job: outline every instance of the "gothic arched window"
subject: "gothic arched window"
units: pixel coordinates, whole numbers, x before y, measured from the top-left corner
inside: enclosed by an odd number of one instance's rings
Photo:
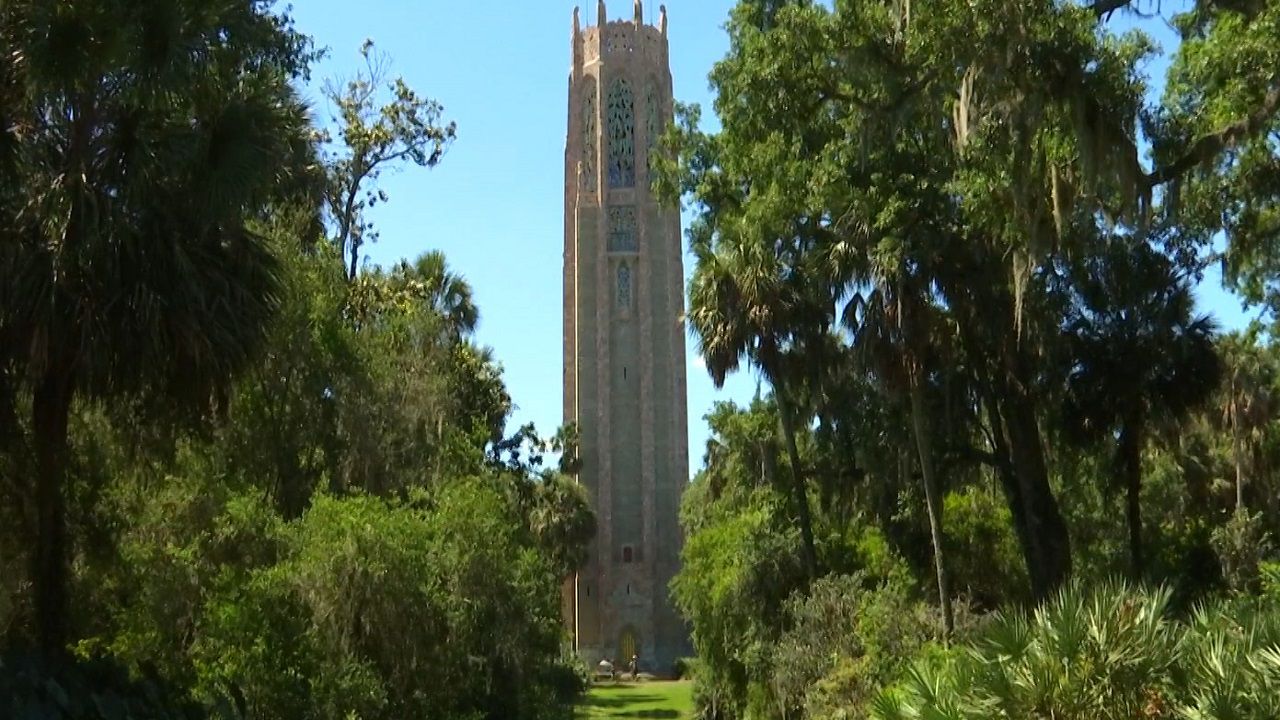
[[[632,290],[632,285],[631,270],[629,266],[625,261],[619,264],[617,271],[617,282],[616,301],[619,308],[624,310],[629,308],[631,304]]]
[[[623,78],[616,78],[610,86],[607,102],[608,165],[608,182],[610,187],[633,187],[635,183],[634,110],[634,99],[629,83]]]
[[[580,178],[582,189],[592,193],[596,190],[597,176],[596,164],[598,155],[597,146],[597,112],[596,107],[597,89],[596,80],[588,77],[585,81],[582,104],[582,150]]]
[[[663,130],[661,99],[656,78],[650,77],[647,84],[645,104],[646,106],[647,166],[650,176],[653,173],[655,150]]]

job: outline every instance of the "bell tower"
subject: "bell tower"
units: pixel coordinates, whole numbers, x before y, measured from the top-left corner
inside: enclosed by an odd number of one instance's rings
[[[597,517],[598,532],[585,567],[565,585],[563,610],[580,656],[592,666],[604,658],[625,669],[635,653],[641,670],[669,675],[677,658],[691,652],[686,628],[670,600],[669,582],[678,569],[682,538],[678,520],[679,499],[688,479],[682,250],[678,206],[659,202],[650,189],[650,159],[674,113],[665,6],[656,25],[645,25],[642,0],[634,0],[634,17],[609,22],[604,1],[598,1],[595,26],[584,27],[574,9],[565,166],[564,328],[564,420],[578,424],[580,443],[581,475]]]

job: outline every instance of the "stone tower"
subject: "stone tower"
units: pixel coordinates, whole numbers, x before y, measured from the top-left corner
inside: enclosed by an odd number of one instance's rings
[[[582,27],[574,10],[565,169],[564,328],[564,418],[580,429],[581,482],[585,485],[597,517],[598,531],[586,566],[564,588],[564,613],[580,657],[593,665],[606,658],[625,669],[634,651],[641,669],[658,674],[669,674],[676,658],[689,653],[687,629],[670,601],[669,582],[677,571],[682,540],[678,519],[679,499],[688,479],[682,252],[678,206],[660,203],[650,190],[650,155],[674,113],[664,7],[656,27],[644,24],[641,0],[635,0],[633,18],[609,23],[604,1],[598,2],[596,27]]]

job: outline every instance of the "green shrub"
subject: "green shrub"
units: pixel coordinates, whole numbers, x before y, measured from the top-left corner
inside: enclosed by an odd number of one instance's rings
[[[212,606],[198,652],[204,681],[242,688],[256,717],[273,718],[471,718],[540,718],[556,715],[583,687],[575,671],[559,665],[560,630],[556,578],[545,557],[527,544],[507,498],[486,479],[475,478],[440,488],[430,509],[406,507],[371,497],[320,498],[288,532],[288,552],[279,564],[255,572],[250,582]]]
[[[960,492],[948,494],[945,499],[946,545],[952,593],[968,596],[977,606],[992,609],[1006,603],[1025,601],[1028,584],[1023,560],[1014,534],[1011,513],[1005,500],[986,488],[970,487]]]
[[[552,696],[559,702],[567,706],[588,690],[591,682],[591,675],[587,664],[579,658],[571,656],[561,658],[560,662],[548,666],[544,674],[543,684],[548,688]]]
[[[1240,597],[1203,607],[1196,613],[1185,633],[1180,650],[1176,700],[1184,716],[1196,720],[1236,718],[1280,718],[1280,606],[1272,599]]]
[[[1189,623],[1174,619],[1168,611],[1170,593],[1167,589],[1145,590],[1109,583],[1091,592],[1074,583],[1031,615],[1015,612],[1001,617],[961,651],[939,655],[914,664],[897,686],[875,700],[873,717],[886,720],[929,717],[944,720],[1053,718],[1057,720],[1134,720],[1140,718],[1184,718],[1188,720],[1265,719],[1280,717],[1280,603],[1266,598],[1239,598],[1203,606]]]
[[[717,503],[706,509],[695,505],[702,489],[696,481],[685,496],[684,507],[686,521],[694,510],[706,511],[697,528],[688,537],[682,555],[682,568],[671,584],[676,605],[692,625],[692,638],[699,660],[694,704],[703,718],[747,718],[750,707],[770,707],[771,699],[763,683],[768,681],[773,647],[782,632],[788,599],[804,582],[799,535],[786,510],[786,500],[765,487],[746,492],[734,503]]]
[[[1237,510],[1226,524],[1214,530],[1212,537],[1212,543],[1219,560],[1223,577],[1228,587],[1237,592],[1257,592],[1260,580],[1259,568],[1271,552],[1272,540],[1266,528],[1262,513],[1252,514],[1245,510]]]
[[[803,711],[806,716],[816,718],[842,717],[855,718],[865,717],[859,710],[896,677],[906,663],[930,640],[937,625],[928,608],[914,597],[908,576],[899,574],[884,582],[872,583],[862,574],[829,576],[815,582],[806,596],[797,595],[788,605],[791,627],[779,640],[773,658],[772,684],[779,703],[792,714]]]
[[[35,655],[12,652],[0,658],[0,716],[8,720],[235,720],[241,716],[226,697],[220,697],[210,708],[195,702],[190,696],[155,677],[133,678],[120,663],[105,659],[99,659],[50,663],[39,659]]]
[[[1270,601],[1280,603],[1280,562],[1274,561],[1269,561],[1261,565],[1260,572],[1262,590],[1262,594]]]

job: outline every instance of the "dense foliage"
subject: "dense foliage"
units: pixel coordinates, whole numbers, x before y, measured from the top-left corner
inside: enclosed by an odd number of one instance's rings
[[[684,497],[685,563],[672,588],[694,636],[700,713],[706,718],[882,717],[1272,717],[1273,667],[1275,603],[1251,604],[1280,526],[1274,455],[1280,346],[1274,340],[1280,152],[1279,3],[941,0],[741,0],[728,19],[729,52],[711,72],[719,130],[703,132],[699,107],[682,108],[657,187],[693,209],[689,324],[714,382],[747,364],[768,386],[750,407],[721,406],[713,412],[704,468]],[[1227,334],[1195,306],[1195,284],[1220,260],[1226,283],[1259,309],[1256,326]],[[1181,38],[1160,50],[1142,29],[1168,21]]]
[[[387,78],[385,60],[371,61],[364,75],[330,92],[334,124],[322,131],[294,95],[315,53],[275,3],[91,0],[51,3],[17,1],[0,4],[0,306],[0,641],[0,716],[26,718],[543,718],[564,716],[582,681],[564,652],[559,585],[580,563],[595,526],[584,494],[560,468],[541,467],[546,449],[573,451],[570,428],[545,443],[531,427],[508,431],[512,404],[496,361],[471,338],[479,317],[469,287],[437,251],[384,268],[362,265],[360,248],[377,236],[365,211],[386,197],[376,188],[377,173],[402,161],[434,166],[454,134],[438,104]]]
[[[716,406],[703,468],[683,498],[684,566],[670,588],[693,633],[697,711],[705,718],[1275,718],[1280,711],[1280,342],[1280,265],[1280,0],[1189,0],[1173,10],[1146,0],[741,0],[727,23],[731,49],[711,74],[720,130],[702,132],[697,107],[682,110],[657,187],[694,210],[688,322],[714,382],[747,364],[765,383],[749,406]],[[381,268],[365,262],[380,174],[401,164],[434,167],[456,137],[441,105],[388,76],[387,60],[366,43],[362,73],[324,93],[332,114],[321,126],[296,97],[315,52],[277,5],[266,0],[8,0],[0,5],[0,651],[0,715],[63,718],[563,718],[583,679],[566,655],[558,587],[583,561],[595,524],[574,473],[574,429],[543,441],[532,428],[508,429],[512,403],[495,360],[472,339],[479,315],[466,281],[435,251]],[[1194,288],[1215,261],[1260,319],[1230,334],[1196,308]],[[1168,20],[1178,44],[1159,50],[1141,27]]]
[[[1270,718],[1280,713],[1280,608],[1275,595],[1206,604],[1184,621],[1170,616],[1168,591],[1147,591],[1104,584],[1090,592],[1074,584],[1030,615],[1017,610],[995,620],[968,651],[942,655],[908,673],[902,684],[876,699],[874,716],[882,720],[928,717],[950,720],[964,718],[1023,718],[1049,715],[1066,720],[1179,717],[1191,719]]]

